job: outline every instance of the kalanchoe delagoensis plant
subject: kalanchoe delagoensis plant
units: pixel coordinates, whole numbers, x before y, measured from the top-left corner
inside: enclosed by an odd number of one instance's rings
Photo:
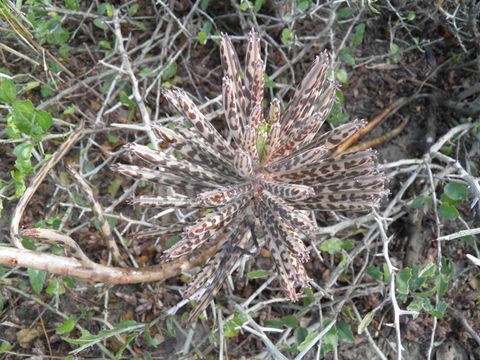
[[[126,149],[160,169],[117,164],[116,170],[131,177],[168,186],[185,195],[158,197],[140,196],[132,199],[132,203],[153,207],[208,208],[214,210],[184,228],[180,241],[165,251],[162,257],[166,262],[190,253],[212,239],[224,239],[222,249],[208,262],[185,292],[186,298],[198,293],[198,305],[190,316],[190,320],[196,317],[208,304],[241,256],[256,248],[255,223],[259,223],[264,236],[264,245],[270,251],[282,285],[289,298],[296,299],[300,291],[308,286],[310,279],[303,265],[310,257],[302,238],[314,238],[317,226],[305,210],[369,211],[375,207],[386,194],[384,174],[376,167],[376,152],[370,150],[338,155],[332,155],[335,148],[365,125],[364,121],[354,121],[322,133],[320,128],[329,113],[335,98],[336,83],[327,77],[330,66],[329,56],[325,53],[316,58],[306,76],[296,90],[289,104],[282,111],[279,99],[272,100],[267,113],[264,108],[264,79],[265,63],[261,60],[260,39],[253,30],[248,37],[245,69],[241,67],[230,38],[223,34],[221,44],[221,58],[225,74],[223,81],[223,101],[229,133],[226,139],[216,130],[182,90],[165,90],[164,95],[172,105],[180,111],[192,127],[177,125],[175,130],[155,125],[152,130],[182,156],[176,156],[135,144],[128,144]]]

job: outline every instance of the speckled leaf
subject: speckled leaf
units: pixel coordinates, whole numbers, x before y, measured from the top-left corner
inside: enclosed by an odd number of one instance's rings
[[[293,200],[302,200],[310,197],[316,194],[313,188],[308,186],[303,185],[291,184],[272,181],[262,180],[261,179],[260,183],[264,189],[276,196],[286,199]]]

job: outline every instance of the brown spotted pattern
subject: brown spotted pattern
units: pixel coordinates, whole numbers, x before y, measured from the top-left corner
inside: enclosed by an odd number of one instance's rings
[[[191,127],[177,123],[172,127],[152,126],[152,132],[177,152],[158,151],[142,145],[132,144],[126,146],[126,150],[154,166],[114,165],[113,169],[132,178],[149,181],[174,188],[178,195],[158,197],[140,196],[130,200],[134,204],[152,207],[196,208],[203,207],[212,209],[190,224],[175,224],[146,230],[136,236],[160,235],[182,229],[181,240],[163,253],[162,260],[168,261],[190,253],[210,241],[222,241],[222,250],[206,264],[185,292],[186,298],[194,297],[198,303],[188,319],[194,319],[204,310],[242,255],[256,248],[252,234],[257,220],[264,234],[264,244],[271,253],[282,285],[287,295],[294,300],[310,280],[303,265],[309,258],[309,252],[303,241],[306,237],[313,238],[318,228],[309,210],[371,211],[387,193],[385,176],[376,166],[377,153],[371,150],[333,156],[336,147],[365,126],[365,122],[356,120],[325,132],[320,130],[334,103],[337,84],[329,79],[330,59],[325,51],[315,59],[306,76],[283,111],[279,99],[270,100],[269,109],[263,109],[265,62],[261,59],[260,38],[253,30],[248,37],[245,68],[241,67],[231,39],[222,34],[220,49],[221,59],[224,68],[223,99],[228,134],[224,137],[218,132],[183,91],[176,89],[162,91],[168,102],[180,111]]]
[[[253,191],[254,184],[250,181],[245,183],[231,186],[224,188],[209,191],[198,194],[196,198],[197,202],[205,207],[216,207],[224,204],[233,200],[238,197],[246,195]]]

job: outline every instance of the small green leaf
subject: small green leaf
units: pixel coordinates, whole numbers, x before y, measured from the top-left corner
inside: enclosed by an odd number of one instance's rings
[[[31,81],[29,82],[23,86],[22,91],[24,93],[32,90],[38,88],[41,84],[40,82],[36,81]]]
[[[25,174],[30,174],[33,170],[31,162],[31,156],[33,148],[33,144],[26,142],[19,145],[14,148],[13,153],[16,157],[15,166],[19,171]]]
[[[328,353],[328,352],[332,351],[337,347],[338,343],[338,334],[337,329],[335,324],[323,337],[322,340],[322,347],[319,354],[324,355]],[[326,327],[331,321],[332,320],[327,320],[323,323],[324,327]]]
[[[363,39],[365,31],[365,24],[362,23],[355,26],[355,31],[352,37],[352,40],[355,45],[360,45],[363,41]]]
[[[176,62],[171,62],[165,67],[162,73],[162,80],[165,81],[170,79],[174,77],[177,71],[177,66]]]
[[[347,257],[345,253],[342,253],[341,255],[341,259],[338,265],[341,268],[345,267],[347,263]]]
[[[325,251],[332,255],[341,253],[343,241],[340,239],[335,237],[325,241],[321,244],[320,251]]]
[[[104,4],[106,8],[106,13],[108,17],[113,17],[113,7],[112,5],[108,3],[104,3]]]
[[[474,245],[475,243],[475,238],[471,235],[467,235],[459,238],[457,239],[465,241],[471,245]],[[460,231],[467,230],[467,228],[463,227],[458,229],[455,231]]]
[[[347,306],[344,306],[342,309],[343,314],[348,317],[351,321],[356,321],[356,319],[353,314],[351,307]]]
[[[420,195],[414,198],[414,199],[408,206],[413,209],[418,209],[426,206],[429,208],[431,205],[432,200],[430,196],[426,196]]]
[[[347,122],[349,118],[348,115],[347,115],[342,112],[342,108],[340,103],[334,103],[330,112],[330,114],[328,118],[327,117],[327,121],[335,126],[338,126],[343,124]]]
[[[294,35],[293,31],[288,28],[284,28],[281,33],[281,40],[284,45],[287,45],[294,40]]]
[[[112,134],[110,133],[108,133],[107,136],[108,141],[113,144],[116,144],[120,142],[120,139]]]
[[[153,72],[152,69],[149,68],[145,68],[141,70],[140,69],[139,76],[143,78],[144,77],[151,76]]]
[[[130,16],[134,16],[137,12],[139,8],[139,4],[133,4],[128,8],[128,12]]]
[[[305,288],[304,292],[306,296],[303,299],[303,305],[306,306],[307,306],[315,301],[315,298],[313,292],[311,288]]]
[[[130,99],[124,90],[119,93],[119,98],[121,103],[126,106],[132,109],[133,109],[137,107],[137,103]]]
[[[116,327],[110,330],[104,330],[103,333],[107,334],[115,332],[119,330],[128,328],[134,326],[138,324],[136,321],[132,320],[124,320],[117,323]]]
[[[41,110],[35,110],[35,123],[41,128],[42,132],[42,133],[47,131],[52,125],[53,123],[53,119],[51,114],[45,111]]]
[[[58,74],[62,71],[62,69],[58,63],[53,61],[49,61],[48,66],[48,67],[53,73]]]
[[[14,102],[16,98],[16,92],[17,90],[14,82],[8,79],[1,77],[0,78],[0,102],[8,103],[10,104]]]
[[[299,322],[298,321],[297,317],[293,315],[289,315],[287,316],[283,316],[281,319],[284,324],[288,327],[293,328],[297,326]]]
[[[150,328],[147,327],[144,331],[146,343],[150,346],[157,347],[160,343],[161,342],[160,339],[156,338],[152,338]],[[181,323],[182,321],[182,323],[187,320],[189,314],[188,312],[184,312],[182,315]]]
[[[171,247],[181,240],[181,237],[179,236],[174,236],[167,240],[165,247],[167,249]]]
[[[11,348],[11,344],[8,342],[4,340],[1,340],[0,343],[0,354],[2,354],[10,350]]]
[[[44,98],[46,98],[50,96],[53,92],[52,88],[50,86],[46,85],[42,85],[40,88],[40,95]]]
[[[63,280],[64,285],[71,289],[74,288],[75,284],[73,278],[69,276],[64,276],[62,280]]]
[[[247,322],[248,322],[248,319],[246,315],[240,312],[234,312],[234,315],[233,320],[237,325],[241,326]]]
[[[345,341],[349,343],[355,343],[355,340],[353,336],[353,333],[349,324],[345,322],[337,322],[336,325],[339,339]]]
[[[355,241],[353,240],[344,240],[341,245],[342,249],[347,250],[347,251],[352,250],[355,246]]]
[[[57,280],[58,279],[54,277],[50,280],[49,284],[46,289],[45,292],[50,295],[61,295],[65,293],[65,290],[61,283]]]
[[[335,93],[338,103],[340,106],[344,106],[345,102],[344,95],[342,91],[340,90],[336,90]]]
[[[377,267],[371,266],[367,268],[367,274],[372,277],[379,280],[381,279],[383,274],[382,273]]]
[[[357,333],[359,334],[359,335],[363,333],[365,329],[369,326],[373,319],[375,315],[375,313],[373,312],[369,312],[361,321],[358,327]]]
[[[312,1],[310,0],[297,0],[297,10],[302,13],[308,10],[312,4]]]
[[[252,271],[247,273],[247,277],[251,279],[255,279],[267,277],[271,275],[271,272],[264,270],[255,270],[257,271]]]
[[[264,76],[264,87],[267,88],[273,88],[277,85],[276,84],[274,81],[270,80],[269,76],[266,73]]]
[[[308,330],[305,328],[301,327],[294,329],[294,334],[296,341],[296,342],[299,346],[302,342],[304,342],[306,338],[308,335]]]
[[[63,334],[71,332],[74,329],[76,321],[76,317],[74,316],[70,316],[63,324],[59,325],[56,329],[56,333],[59,334]]]
[[[265,327],[268,327],[278,329],[283,329],[283,322],[279,320],[273,319],[267,319],[266,321],[265,319],[263,323]]]
[[[67,107],[63,112],[62,115],[67,115],[74,114],[75,112],[75,108],[70,106],[71,107]]]
[[[265,2],[265,0],[255,0],[254,9],[253,8],[254,12],[254,13],[258,13]]]
[[[348,73],[343,69],[339,69],[335,71],[335,75],[338,80],[343,83],[347,83],[348,81]]]
[[[41,270],[32,269],[28,268],[27,271],[29,276],[29,280],[31,285],[35,292],[39,294],[43,288],[43,287],[45,283],[47,273],[46,272]]]
[[[122,180],[120,177],[115,177],[115,178],[110,184],[107,189],[109,194],[113,197],[115,197],[118,192],[123,181]]]
[[[65,2],[66,8],[70,10],[80,10],[79,4],[79,0],[64,0]]]
[[[437,278],[436,284],[438,296],[444,296],[448,290],[449,284],[449,277],[443,274],[440,274]]]
[[[15,193],[11,198],[10,196],[9,200],[13,199],[18,198],[23,195],[24,192],[26,188],[25,186],[25,182],[23,173],[20,171],[11,171],[11,176],[14,181],[15,189]]]
[[[250,8],[252,8],[252,3],[250,1],[246,0],[247,1],[242,1],[242,2],[239,6],[240,10],[242,11],[246,11]]]
[[[208,34],[202,31],[200,31],[197,35],[197,39],[200,44],[203,45],[205,44],[208,38]]]
[[[407,15],[407,20],[411,21],[415,19],[416,17],[415,13],[411,12],[410,11]]]
[[[434,309],[429,311],[429,314],[435,317],[436,318],[443,318],[445,312],[448,307],[448,304],[442,301],[439,301],[439,302],[435,307]]]
[[[412,311],[420,312],[423,308],[423,299],[421,298],[416,298],[407,306],[407,310]]]
[[[439,215],[445,218],[453,219],[459,217],[459,213],[457,208],[453,205],[450,204],[446,202],[445,202],[441,204],[439,208]]]
[[[453,262],[444,257],[442,257],[441,260],[442,267],[441,268],[441,274],[448,275],[452,275],[455,271],[455,266]]]
[[[302,343],[299,344],[298,349],[299,351],[303,351],[308,345],[318,334],[315,330],[314,332],[308,333],[308,334],[305,338]]]
[[[105,23],[101,18],[96,18],[93,20],[93,24],[97,27],[103,30],[107,30],[108,28],[108,27]]]
[[[34,251],[37,249],[36,246],[34,239],[29,237],[24,237],[22,240],[22,244],[26,249]]]
[[[353,10],[349,7],[345,7],[337,11],[336,15],[338,19],[344,19],[349,17],[353,14]]]
[[[457,182],[450,182],[445,186],[444,191],[446,195],[450,198],[454,200],[467,200],[468,198],[468,190],[465,185],[462,184]]]
[[[39,132],[39,129],[35,127],[34,120],[34,116],[35,110],[31,101],[27,100],[25,101],[17,101],[13,104],[12,109],[12,119],[17,129],[23,133],[28,135]]]
[[[47,40],[50,44],[57,45],[61,45],[67,43],[70,37],[70,34],[68,30],[60,26],[58,26],[55,30],[47,34]]]
[[[237,336],[239,334],[239,330],[237,329],[238,325],[235,322],[231,321],[227,321],[225,325],[226,328],[224,332],[224,336],[228,338]]]
[[[437,270],[437,265],[433,263],[429,263],[418,273],[418,277],[430,278],[435,275],[435,274]]]
[[[264,156],[266,143],[267,137],[267,132],[260,129],[257,133],[256,146],[258,155],[261,160]]]
[[[384,282],[388,283],[390,280],[390,274],[387,264],[384,263],[383,266],[383,276]]]
[[[356,63],[354,57],[349,54],[343,54],[340,56],[340,60],[348,65],[353,66],[355,66]]]
[[[410,281],[412,277],[412,269],[410,268],[405,268],[401,270],[400,270],[397,277],[396,281],[397,289],[398,293],[402,294],[406,294],[405,295],[409,293],[409,287]]]
[[[394,43],[393,43],[390,45],[390,49],[391,55],[397,55],[400,51],[400,49],[398,45]]]
[[[106,41],[107,40],[103,40],[98,42],[99,46],[105,49],[110,50],[112,49],[110,42]]]
[[[205,9],[206,11],[209,3],[209,0],[202,0],[200,6],[201,9],[205,11]]]

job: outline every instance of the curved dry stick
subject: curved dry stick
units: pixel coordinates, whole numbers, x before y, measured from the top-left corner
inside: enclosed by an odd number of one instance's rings
[[[366,126],[337,147],[332,156],[337,155],[344,153],[354,144],[371,131],[377,126],[384,120],[388,117],[396,113],[400,108],[413,101],[423,98],[429,98],[433,95],[427,94],[419,94],[404,98],[400,98],[391,104],[379,114],[375,116],[372,120],[368,122]]]
[[[82,135],[82,131],[84,127],[84,121],[79,126],[44,165],[42,167],[37,173],[32,180],[31,183],[20,199],[14,211],[10,228],[10,233],[11,241],[17,248],[24,249],[19,236],[19,225],[24,211],[28,203],[39,186],[44,180],[48,173],[69,150],[73,145]]]
[[[100,204],[95,197],[91,188],[85,180],[74,168],[71,164],[67,165],[67,170],[71,175],[86,195],[89,201],[92,205],[92,209],[96,215],[99,222],[101,235],[102,234],[108,248],[111,251],[113,259],[115,263],[121,265],[126,266],[125,262],[122,260],[119,249],[112,234],[110,226],[105,216],[102,208]]]
[[[22,230],[20,235],[32,237],[43,240],[48,243],[56,245],[62,245],[67,247],[74,257],[80,260],[84,266],[90,268],[94,268],[97,264],[88,258],[88,257],[82,250],[76,241],[75,241],[70,237],[57,230],[52,229],[36,228]]]
[[[414,97],[408,98],[400,98],[396,101],[391,104],[386,108],[379,114],[374,117],[371,121],[369,121],[365,127],[353,135],[348,139],[338,146],[332,155],[337,155],[346,152],[350,147],[380,124],[384,119],[393,114],[406,104],[411,101]]]
[[[388,141],[401,133],[409,122],[409,118],[407,117],[403,119],[400,125],[391,131],[383,135],[373,139],[365,141],[353,146],[348,149],[351,152],[356,152],[368,149],[382,144]]]
[[[180,258],[172,262],[141,268],[126,268],[112,267],[94,263],[94,267],[90,268],[86,266],[79,260],[72,258],[17,248],[0,246],[0,264],[10,266],[21,266],[33,269],[41,270],[56,274],[73,276],[85,280],[101,282],[108,282],[118,284],[140,283],[145,282],[162,281],[177,276],[183,272],[202,264],[220,250],[221,245],[215,245],[207,248],[190,256]]]

